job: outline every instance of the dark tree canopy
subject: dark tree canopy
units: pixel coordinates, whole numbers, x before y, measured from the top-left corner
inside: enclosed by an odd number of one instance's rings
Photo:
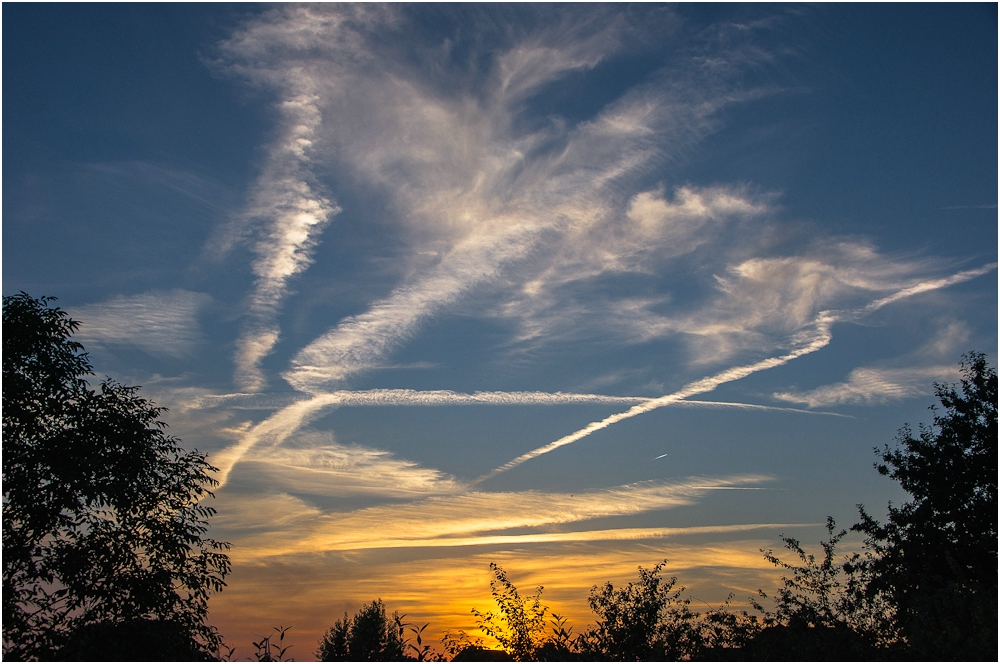
[[[5,659],[135,659],[134,647],[146,646],[145,659],[200,659],[217,655],[221,640],[215,628],[206,624],[208,595],[221,590],[230,567],[226,544],[204,537],[213,509],[201,503],[215,483],[203,453],[183,451],[159,420],[162,410],[139,395],[138,388],[123,386],[109,379],[92,391],[85,378],[94,372],[81,345],[70,338],[79,325],[45,298],[36,299],[24,293],[3,298],[3,651]]]
[[[588,601],[597,618],[596,625],[583,634],[581,641],[587,654],[596,659],[608,659],[616,661],[648,661],[677,660],[690,657],[697,652],[701,644],[699,625],[695,621],[699,616],[690,609],[690,599],[681,598],[684,588],[675,589],[677,577],[665,580],[659,576],[666,560],[650,569],[639,568],[639,580],[616,590],[610,582],[599,588],[593,588]]]
[[[885,523],[878,522],[861,508],[861,521],[854,528],[866,535],[870,555],[858,566],[867,579],[867,599],[881,598],[893,607],[890,626],[916,657],[935,659],[994,659],[997,651],[997,375],[980,352],[965,355],[960,393],[954,386],[936,385],[935,392],[946,412],[935,411],[932,426],[920,425],[918,437],[906,426],[900,432],[895,449],[884,448],[877,471],[899,482],[912,499],[898,507],[890,505]]]
[[[322,661],[400,661],[406,659],[405,654],[406,641],[403,636],[404,626],[398,613],[387,616],[385,605],[380,598],[364,606],[351,618],[346,614],[329,629],[320,640],[316,655]]]

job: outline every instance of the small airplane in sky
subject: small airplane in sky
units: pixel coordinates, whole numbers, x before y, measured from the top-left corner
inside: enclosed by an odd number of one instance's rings
[[[662,454],[662,455],[655,457],[654,460],[657,460],[667,456],[667,454]]]

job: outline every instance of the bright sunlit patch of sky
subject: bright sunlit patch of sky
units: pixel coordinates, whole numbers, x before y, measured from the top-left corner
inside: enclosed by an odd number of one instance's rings
[[[307,659],[319,634],[343,613],[379,596],[439,637],[448,628],[472,628],[468,609],[488,603],[488,561],[501,561],[525,592],[539,583],[553,589],[553,606],[583,629],[589,587],[670,558],[673,573],[717,604],[730,590],[744,597],[775,580],[757,549],[777,547],[782,532],[817,542],[828,513],[849,526],[859,502],[874,510],[902,494],[872,469],[872,448],[889,443],[902,423],[928,421],[934,381],[955,381],[960,354],[975,348],[997,357],[997,93],[996,6],[351,5],[7,5],[4,9],[4,294],[56,295],[76,319],[98,372],[135,385],[167,408],[170,431],[220,467],[213,536],[234,541],[232,584],[213,604],[213,619],[241,649],[276,623],[296,625],[297,659]]]

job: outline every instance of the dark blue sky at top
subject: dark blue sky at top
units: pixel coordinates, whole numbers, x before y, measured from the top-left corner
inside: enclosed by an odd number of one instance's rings
[[[994,205],[997,177],[997,54],[994,3],[965,4],[787,6],[715,4],[677,7],[695,30],[721,17],[748,22],[777,13],[781,18],[770,40],[789,55],[759,72],[760,80],[787,88],[786,92],[724,110],[725,125],[681,169],[691,181],[743,181],[785,193],[782,202],[794,215],[836,224],[843,232],[872,234],[880,244],[964,255],[970,244],[995,246],[994,214],[974,206]],[[205,64],[218,40],[242,18],[263,10],[259,4],[13,4],[4,7],[4,208],[6,239],[19,243],[39,230],[22,212],[39,198],[58,198],[59,170],[74,164],[142,160],[189,168],[218,181],[235,200],[253,173],[272,113],[257,94],[213,73]],[[536,102],[566,117],[598,111],[603,87],[617,93],[651,68],[648,52],[602,62],[580,93],[571,77],[558,92]],[[99,210],[78,209],[68,202],[49,223],[81,225],[108,223]],[[7,258],[6,276],[46,285],[46,278],[19,262],[20,252]],[[66,268],[76,262],[70,246],[51,257]],[[432,24],[447,7],[427,7]]]

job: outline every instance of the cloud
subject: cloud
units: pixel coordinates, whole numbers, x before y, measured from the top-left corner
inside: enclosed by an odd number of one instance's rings
[[[401,245],[397,257],[399,282],[361,311],[345,318],[296,353],[282,377],[296,390],[311,395],[248,430],[241,442],[219,455],[225,470],[264,440],[275,446],[314,417],[341,404],[350,380],[380,367],[431,318],[461,306],[515,320],[520,328],[513,342],[551,343],[595,331],[606,342],[640,343],[675,335],[688,343],[694,364],[723,363],[745,354],[767,359],[741,362],[670,394],[632,407],[510,462],[481,480],[626,418],[679,401],[822,348],[830,341],[831,325],[934,286],[925,276],[939,263],[893,260],[860,241],[819,239],[801,255],[771,256],[775,194],[754,194],[746,186],[648,185],[650,172],[687,151],[717,126],[719,109],[770,91],[744,88],[740,72],[772,56],[729,31],[707,31],[667,58],[661,69],[583,118],[538,115],[533,103],[551,83],[594,67],[628,49],[654,12],[539,12],[508,31],[504,17],[479,9],[441,15],[445,25],[460,14],[476,27],[468,41],[411,47],[391,37],[411,28],[405,7],[288,5],[251,20],[220,46],[221,67],[276,95],[284,118],[272,151],[275,175],[262,174],[262,183],[280,183],[278,189],[261,188],[262,219],[280,218],[269,206],[293,193],[292,217],[310,222],[260,234],[257,291],[261,302],[276,303],[287,294],[287,279],[307,267],[323,211],[336,205],[319,193],[317,170],[385,207]],[[684,270],[686,257],[696,257],[718,274],[708,300],[692,297],[665,315],[668,297],[600,288],[606,279],[623,274],[653,279]],[[267,314],[238,343],[243,390],[262,387],[259,361],[281,337],[273,316]]]
[[[941,325],[933,338],[923,347],[917,351],[916,355],[926,357],[948,358],[952,357],[965,348],[971,332],[965,322],[957,320],[950,320]]]
[[[481,288],[532,279],[538,253],[565,246],[569,256],[604,263],[596,270],[633,263],[660,231],[677,252],[694,239],[682,227],[698,218],[753,212],[754,207],[720,191],[680,189],[672,207],[639,197],[629,208],[620,183],[643,173],[711,130],[714,111],[740,97],[723,79],[733,73],[691,58],[670,64],[671,74],[627,92],[591,117],[571,124],[559,119],[540,123],[527,121],[531,98],[546,86],[576,71],[587,70],[630,45],[624,36],[642,30],[651,12],[555,12],[531,28],[490,34],[490,56],[468,71],[469,62],[429,48],[413,50],[388,45],[384,36],[405,28],[407,13],[394,7],[326,6],[286,6],[252,20],[221,45],[218,66],[278,95],[282,126],[247,216],[268,222],[257,242],[257,284],[251,307],[252,322],[237,345],[237,383],[245,390],[259,390],[265,382],[258,363],[281,338],[273,314],[287,293],[287,279],[306,268],[320,228],[337,209],[314,180],[317,163],[389,204],[410,248],[400,262],[407,281],[301,350],[283,376],[296,389],[314,393],[339,387],[352,376],[378,367],[429,318]],[[615,234],[618,226],[627,229],[616,246],[586,257],[571,248],[583,241],[598,245]],[[490,12],[474,11],[473,25],[487,19]]]
[[[989,264],[980,268],[963,271],[943,278],[928,280],[906,286],[887,296],[873,301],[858,309],[834,312],[822,310],[808,325],[804,325],[792,335],[791,340],[793,348],[790,352],[747,365],[731,367],[714,375],[690,383],[673,393],[634,406],[627,411],[614,414],[599,421],[592,422],[585,427],[548,444],[523,454],[476,479],[473,484],[478,484],[540,456],[572,443],[619,422],[680,401],[688,397],[712,391],[720,385],[740,379],[760,371],[784,365],[797,358],[817,351],[828,345],[832,337],[832,325],[837,322],[857,320],[888,305],[914,295],[949,286],[975,278],[996,269],[996,264]]]
[[[241,388],[254,391],[262,389],[267,384],[259,368],[260,361],[270,353],[280,337],[274,321],[282,301],[288,293],[288,280],[305,270],[312,263],[312,250],[318,242],[318,236],[331,217],[341,209],[328,198],[319,193],[320,188],[308,168],[310,151],[321,119],[316,97],[309,92],[309,83],[305,80],[278,106],[281,112],[282,136],[271,149],[268,162],[256,185],[249,208],[243,213],[249,219],[265,223],[253,247],[257,257],[252,266],[256,278],[255,289],[250,301],[250,325],[237,342],[235,381]]]
[[[473,492],[447,496],[433,496],[410,502],[376,506],[345,512],[333,512],[320,515],[304,503],[299,507],[290,507],[288,512],[303,516],[286,522],[287,527],[274,529],[274,538],[255,546],[254,555],[264,557],[297,553],[416,546],[467,546],[481,544],[516,543],[521,533],[503,532],[518,529],[535,529],[537,538],[523,541],[566,541],[575,539],[573,535],[551,535],[551,528],[606,517],[631,515],[689,505],[713,490],[740,488],[746,489],[771,479],[765,475],[716,478],[693,477],[673,482],[650,481],[572,494],[537,491],[499,493]],[[581,531],[575,537],[579,541],[666,536],[671,529],[639,529],[632,532]],[[219,525],[232,528],[242,521],[231,518]],[[270,507],[258,513],[272,513]]]
[[[803,392],[775,392],[773,397],[783,401],[807,404],[810,408],[825,407],[844,404],[877,405],[932,393],[932,381],[953,381],[960,378],[960,371],[955,366],[934,366],[928,367],[893,369],[867,368],[857,368],[851,371],[846,381],[820,387]]]
[[[482,405],[505,406],[589,404],[616,404],[653,402],[654,397],[527,391],[479,391],[472,393],[460,393],[449,390],[434,390],[390,389],[380,388],[368,390],[343,390],[322,395],[330,406],[344,407],[359,406],[427,406]],[[187,398],[183,406],[191,408],[227,408],[247,410],[277,410],[308,399],[299,393],[269,394],[212,394],[202,391]],[[839,414],[734,402],[683,400],[672,404],[683,407],[753,409],[758,410],[838,415]]]
[[[753,257],[729,266],[716,279],[717,294],[698,310],[688,315],[649,321],[666,330],[683,334],[695,364],[721,363],[745,351],[766,352],[781,344],[783,339],[810,325],[820,311],[857,308],[863,302],[888,291],[900,292],[909,285],[927,281],[926,274],[933,265],[928,262],[905,262],[884,256],[869,244],[854,240],[818,240],[802,254],[782,257]]]
[[[640,343],[676,332],[677,325],[665,321],[652,311],[670,299],[662,295],[642,298],[616,291],[609,293],[598,286],[603,277],[626,274],[653,276],[670,270],[673,262],[702,248],[709,258],[719,252],[717,239],[734,225],[770,215],[773,211],[773,195],[755,196],[740,187],[698,187],[687,185],[676,188],[669,197],[662,188],[633,195],[621,212],[572,229],[544,255],[537,272],[527,277],[498,310],[501,315],[517,320],[521,330],[516,341],[562,341],[588,334],[627,343]]]
[[[452,477],[436,469],[422,467],[413,461],[398,458],[390,452],[363,446],[338,444],[330,433],[304,432],[296,436],[295,445],[269,447],[253,458],[254,472],[261,484],[270,483],[296,493],[327,496],[377,496],[383,498],[412,498],[426,495],[458,493],[464,486]]]
[[[133,296],[120,296],[106,302],[86,305],[69,309],[70,315],[82,323],[75,337],[89,347],[105,347],[115,345],[134,346],[150,354],[178,357],[188,356],[203,339],[197,318],[201,310],[212,301],[210,295],[179,289],[167,291],[153,291]]]
[[[294,68],[276,77],[266,69],[240,64],[240,59],[252,52],[259,56],[259,41],[252,36],[253,27],[240,31],[219,46],[220,52],[230,60],[224,65],[258,85],[277,88],[280,98],[276,105],[279,115],[278,137],[270,147],[265,165],[253,189],[248,206],[232,225],[226,244],[232,244],[248,235],[253,238],[255,287],[249,301],[248,322],[236,345],[234,381],[243,390],[258,391],[265,387],[266,381],[259,367],[260,361],[272,351],[281,336],[275,318],[288,291],[288,281],[309,267],[319,235],[332,217],[340,212],[339,206],[325,194],[311,169],[317,136],[322,124],[322,111],[313,76]],[[258,23],[272,31],[277,26]]]

